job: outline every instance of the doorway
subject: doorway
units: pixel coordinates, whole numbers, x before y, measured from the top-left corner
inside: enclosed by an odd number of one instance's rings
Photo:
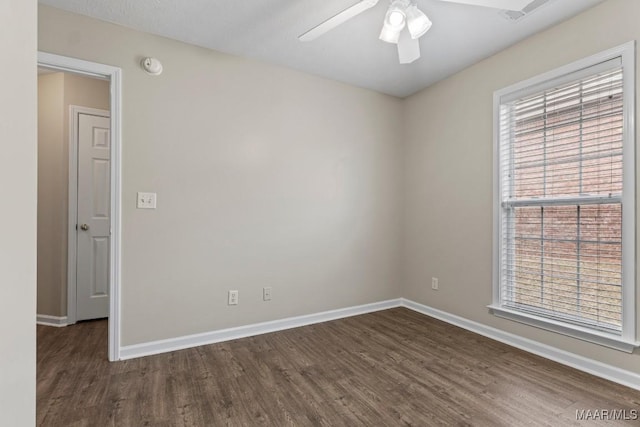
[[[68,216],[67,223],[66,310],[64,324],[72,324],[79,320],[108,317],[108,357],[111,362],[120,359],[120,238],[121,168],[120,164],[121,142],[121,72],[120,68],[47,53],[38,52],[38,65],[41,69],[78,78],[89,78],[103,82],[107,90],[108,104],[102,108],[91,108],[75,105],[65,105],[68,116],[68,187],[67,198]],[[47,230],[46,224],[38,229]]]

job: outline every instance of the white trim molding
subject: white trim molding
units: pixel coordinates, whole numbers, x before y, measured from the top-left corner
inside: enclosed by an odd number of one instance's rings
[[[393,299],[380,302],[327,311],[248,325],[174,338],[121,347],[120,358],[123,360],[152,355],[221,342],[279,331],[349,317],[388,309],[401,306],[401,299]]]
[[[628,353],[632,353],[640,344],[635,341],[626,341],[617,336],[588,329],[575,325],[568,325],[564,322],[556,322],[552,319],[544,318],[535,315],[513,310],[500,306],[488,305],[491,313],[498,317],[514,321],[549,331],[558,333]]]
[[[122,220],[121,203],[122,184],[121,179],[122,145],[122,68],[44,52],[38,52],[38,66],[58,71],[83,75],[110,81],[111,150],[111,180],[110,184],[111,198],[111,234],[110,257],[110,287],[109,332],[108,355],[110,361],[120,360],[121,321],[120,317],[121,305],[121,227]]]
[[[37,313],[36,324],[41,325],[56,327],[66,327],[68,324],[66,316],[57,316],[38,314]]]
[[[452,314],[406,299],[402,298],[402,306],[412,310],[489,338],[556,362],[640,391],[640,374],[626,370],[569,352],[492,327]]]

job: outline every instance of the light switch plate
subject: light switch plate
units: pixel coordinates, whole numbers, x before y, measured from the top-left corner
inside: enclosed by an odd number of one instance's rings
[[[156,200],[157,196],[156,193],[142,192],[137,192],[137,209],[156,209]]]

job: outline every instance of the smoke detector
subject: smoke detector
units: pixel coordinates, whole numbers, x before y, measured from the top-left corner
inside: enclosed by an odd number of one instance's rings
[[[161,74],[163,70],[163,67],[161,63],[158,59],[151,57],[146,57],[142,59],[141,64],[142,67],[148,74],[156,76]]]

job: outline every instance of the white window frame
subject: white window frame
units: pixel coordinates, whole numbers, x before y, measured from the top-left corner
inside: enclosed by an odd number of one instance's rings
[[[635,40],[627,43],[494,92],[493,105],[494,152],[493,199],[494,212],[493,223],[493,293],[492,304],[488,306],[493,315],[630,353],[640,345],[636,339],[636,267],[635,164]],[[622,204],[622,331],[620,335],[596,330],[504,307],[501,300],[501,284],[502,220],[501,198],[499,122],[500,116],[500,106],[509,100],[520,98],[556,85],[564,79],[571,80],[570,75],[596,67],[597,65],[617,58],[621,59],[623,70],[623,177]]]

